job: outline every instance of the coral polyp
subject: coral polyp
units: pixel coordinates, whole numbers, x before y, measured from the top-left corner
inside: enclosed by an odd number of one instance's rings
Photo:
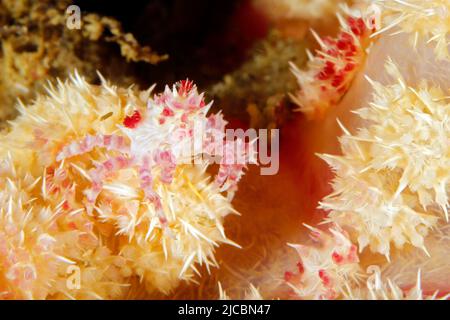
[[[337,175],[333,182],[334,192],[321,202],[321,207],[330,211],[328,219],[343,226],[347,226],[354,231],[361,250],[368,246],[375,252],[381,253],[389,258],[391,245],[400,248],[409,243],[426,251],[424,244],[424,238],[429,230],[436,225],[438,219],[448,219],[449,202],[447,192],[450,179],[448,168],[450,120],[448,99],[441,89],[430,87],[424,82],[418,89],[408,86],[393,62],[388,62],[386,68],[388,73],[397,80],[396,84],[386,87],[373,81],[375,93],[374,100],[369,107],[358,110],[358,114],[370,123],[353,135],[347,131],[340,139],[343,156],[323,155],[321,157],[332,166]]]
[[[226,237],[222,223],[225,216],[234,211],[230,203],[244,168],[253,158],[253,145],[237,139],[225,140],[225,121],[220,114],[206,116],[211,105],[206,103],[191,81],[183,81],[151,98],[152,87],[146,91],[113,87],[104,81],[101,86],[90,85],[76,73],[70,82],[59,83],[57,88],[49,88],[47,96],[39,96],[31,106],[19,106],[21,114],[1,138],[0,151],[3,163],[0,182],[3,187],[0,237],[2,278],[0,282],[3,297],[20,298],[123,298],[131,284],[142,282],[148,292],[157,291],[168,293],[182,280],[195,281],[196,265],[215,266],[214,250],[221,243],[235,244]],[[68,266],[76,266],[80,272],[80,288],[73,290],[66,286]],[[215,159],[219,166],[215,180],[209,168]]]
[[[244,0],[211,2],[186,0],[155,0],[103,6],[99,1],[0,1],[0,160],[0,299],[167,299],[408,300],[450,299],[450,222],[450,101],[449,54],[450,0]],[[225,303],[222,314],[272,314],[271,305]],[[212,307],[191,307],[187,304],[178,310],[178,316],[215,313]],[[162,88],[153,83],[170,83]]]
[[[448,48],[449,43],[448,38],[450,30],[450,14],[449,10],[450,4],[450,0],[429,0],[425,1],[419,0],[410,0],[406,1],[394,0],[374,0],[373,3],[378,5],[382,10],[382,22],[383,28],[378,31],[392,33],[404,32],[412,35],[411,38],[414,48],[419,40],[434,44],[436,54],[439,59],[448,59],[449,55]]]
[[[322,39],[313,31],[313,34],[321,47],[314,56],[310,53],[310,59],[305,70],[301,70],[292,64],[292,70],[298,81],[300,88],[298,92],[291,95],[292,100],[299,106],[299,110],[304,113],[310,118],[322,119],[328,108],[336,105],[348,90],[353,79],[363,64],[367,55],[366,51],[371,42],[370,35],[375,32],[377,23],[375,15],[366,16],[346,9],[344,18],[340,16],[341,30],[336,38],[326,37]]]
[[[275,1],[271,0],[253,0],[255,4],[262,7],[264,11],[267,11],[267,14],[275,18],[281,19],[279,18],[290,19],[299,18],[307,20],[319,20],[333,15],[337,9],[339,4],[344,1],[338,0],[279,0]]]

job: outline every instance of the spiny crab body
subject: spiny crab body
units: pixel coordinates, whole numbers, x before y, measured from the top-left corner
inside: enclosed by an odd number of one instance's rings
[[[1,269],[0,289],[3,298],[116,298],[140,293],[140,281],[148,291],[170,292],[182,280],[194,280],[194,273],[199,273],[195,265],[215,266],[214,249],[221,243],[235,244],[225,236],[222,224],[223,218],[233,211],[230,201],[245,167],[254,157],[253,145],[239,139],[225,141],[225,122],[220,114],[207,116],[209,108],[191,81],[183,81],[151,99],[151,89],[142,92],[110,86],[104,80],[102,86],[91,86],[76,74],[71,83],[59,83],[58,89],[49,88],[49,97],[40,96],[30,107],[18,106],[22,114],[12,124],[10,130],[1,138],[0,151],[3,161],[0,183],[3,187],[0,195],[2,224],[0,229]],[[67,270],[70,266],[78,268],[80,275],[79,288],[67,287]],[[219,166],[215,180],[211,181],[207,169],[212,163],[215,158]]]

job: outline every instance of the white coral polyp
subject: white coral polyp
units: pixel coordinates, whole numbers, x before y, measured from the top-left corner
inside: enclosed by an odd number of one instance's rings
[[[254,4],[259,8],[260,8],[270,16],[276,19],[300,19],[311,20],[324,19],[324,17],[328,17],[333,15],[341,1],[339,0],[253,0]]]
[[[307,226],[312,231],[311,236],[314,243],[310,246],[295,244],[290,244],[290,246],[297,250],[300,260],[297,265],[298,269],[296,273],[286,272],[285,277],[286,282],[293,290],[296,297],[303,299],[336,299],[342,297],[345,286],[350,284],[355,285],[359,283],[361,275],[361,270],[359,264],[359,258],[357,254],[357,248],[348,238],[347,233],[336,226],[330,229],[329,233]]]
[[[405,82],[393,62],[389,61],[387,65],[388,74],[397,79],[397,83],[386,87],[378,83],[372,83],[375,90],[374,99],[369,107],[356,111],[368,124],[354,135],[345,130],[345,135],[340,138],[343,156],[320,155],[337,172],[333,184],[334,192],[325,198],[321,203],[322,208],[330,211],[328,219],[348,229],[358,241],[361,250],[369,245],[372,251],[381,253],[389,258],[391,244],[401,248],[406,242],[425,250],[424,238],[431,227],[435,226],[439,218],[448,219],[450,171],[450,108],[446,94],[439,88],[430,88],[424,83],[418,88],[411,88]]]

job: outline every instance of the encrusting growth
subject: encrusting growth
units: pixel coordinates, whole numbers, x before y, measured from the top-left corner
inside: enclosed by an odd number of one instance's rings
[[[234,211],[230,203],[246,164],[254,162],[253,144],[237,139],[230,141],[225,139],[225,122],[220,114],[206,115],[211,105],[206,103],[194,84],[186,79],[151,98],[152,88],[141,92],[132,88],[124,89],[109,85],[103,78],[101,87],[90,85],[76,74],[68,83],[59,83],[57,89],[50,87],[47,96],[39,96],[31,106],[19,105],[20,115],[0,139],[0,155],[2,160],[1,181],[0,267],[3,271],[0,280],[1,298],[66,298],[83,299],[124,297],[131,284],[142,282],[148,292],[156,290],[167,293],[174,289],[181,280],[195,281],[198,265],[215,266],[214,250],[221,243],[235,244],[226,237],[222,223],[225,216]],[[67,269],[70,265],[80,269],[80,288],[67,287]],[[215,179],[211,179],[210,166],[215,156],[219,167]]]

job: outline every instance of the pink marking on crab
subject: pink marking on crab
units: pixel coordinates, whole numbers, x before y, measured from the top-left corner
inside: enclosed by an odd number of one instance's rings
[[[128,144],[123,136],[115,135],[106,135],[100,134],[94,136],[88,135],[79,142],[73,142],[67,146],[64,146],[61,152],[57,155],[56,160],[61,161],[68,158],[80,155],[87,153],[91,151],[96,147],[103,148],[124,153],[129,151],[129,147]]]

